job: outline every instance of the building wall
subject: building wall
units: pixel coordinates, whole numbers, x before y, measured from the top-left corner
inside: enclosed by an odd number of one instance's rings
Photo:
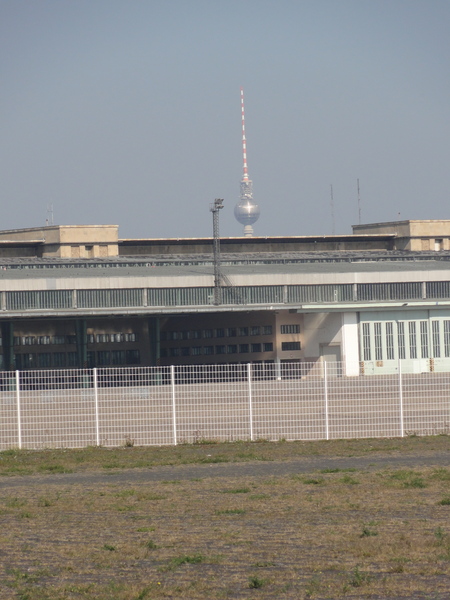
[[[402,221],[356,225],[352,227],[354,234],[393,234],[396,236],[395,243],[395,249],[400,250],[423,251],[437,251],[450,249],[450,220],[410,220],[406,221]]]

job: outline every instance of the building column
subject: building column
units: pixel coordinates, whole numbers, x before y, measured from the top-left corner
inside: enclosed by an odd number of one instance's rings
[[[159,366],[160,362],[160,318],[157,316],[153,317],[149,317],[148,322],[148,326],[150,349],[150,366]]]
[[[75,321],[76,344],[77,356],[78,368],[85,369],[87,368],[87,334],[86,319],[79,319]]]
[[[1,324],[1,330],[3,350],[3,370],[7,371],[15,369],[14,350],[14,340],[13,336],[14,332],[14,325],[12,321],[3,321]]]

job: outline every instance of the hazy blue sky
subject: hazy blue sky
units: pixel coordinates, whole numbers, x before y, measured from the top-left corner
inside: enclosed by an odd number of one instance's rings
[[[245,91],[248,167],[262,215],[254,227],[256,235],[301,235],[333,233],[330,188],[333,184],[335,233],[350,233],[352,224],[358,223],[357,178],[360,182],[362,223],[406,219],[450,219],[450,0],[0,0],[0,190],[3,207],[0,229],[41,226],[47,218],[47,205],[53,203],[55,224],[118,224],[120,237],[189,237],[213,235],[209,206],[215,197],[225,198],[219,227],[223,236],[241,235],[242,228],[233,217],[242,171],[240,105],[240,85]]]

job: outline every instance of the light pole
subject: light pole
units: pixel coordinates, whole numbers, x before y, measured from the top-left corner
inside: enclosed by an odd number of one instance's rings
[[[215,199],[213,204],[210,205],[210,210],[213,214],[213,242],[214,264],[214,299],[213,301],[214,305],[218,305],[222,303],[221,284],[220,253],[219,221],[219,210],[223,208],[223,199]]]

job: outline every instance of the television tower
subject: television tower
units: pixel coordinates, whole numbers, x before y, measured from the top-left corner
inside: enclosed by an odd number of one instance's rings
[[[242,86],[240,89],[241,101],[242,125],[242,141],[243,163],[243,177],[240,183],[240,200],[234,209],[234,214],[237,221],[244,225],[244,235],[249,237],[253,235],[253,229],[252,225],[256,222],[260,215],[260,210],[258,205],[254,202],[253,197],[252,182],[248,176],[245,127],[244,100],[244,94]]]

